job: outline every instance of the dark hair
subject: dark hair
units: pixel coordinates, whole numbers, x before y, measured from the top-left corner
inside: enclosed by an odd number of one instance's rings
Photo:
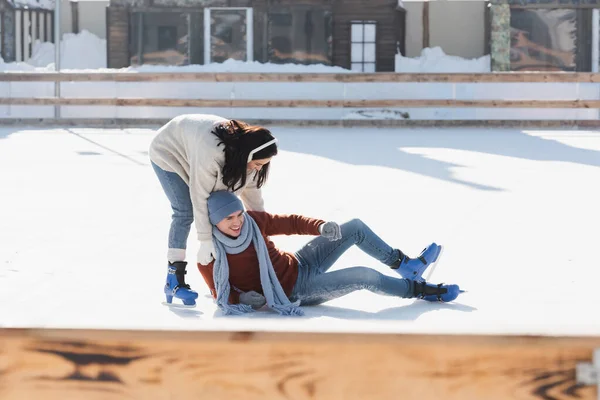
[[[212,133],[219,138],[218,146],[224,145],[225,161],[222,171],[223,179],[223,183],[229,190],[234,191],[246,185],[246,180],[248,157],[251,151],[268,142],[274,139],[270,131],[264,127],[249,125],[241,121],[231,120],[215,127]],[[273,144],[253,154],[252,159],[254,160],[270,158],[276,155],[278,151],[276,143]],[[267,163],[261,169],[253,178],[258,180],[257,185],[260,188],[267,179],[270,163]]]

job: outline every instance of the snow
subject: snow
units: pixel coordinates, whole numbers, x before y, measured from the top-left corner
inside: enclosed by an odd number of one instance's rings
[[[395,68],[395,72],[402,73],[482,73],[491,72],[491,63],[490,56],[486,55],[475,59],[467,59],[460,57],[448,55],[439,47],[423,49],[420,57],[410,58],[396,53]]]
[[[107,55],[106,44],[106,40],[100,38],[86,30],[84,30],[78,34],[68,33],[64,34],[61,43],[61,70],[82,70],[89,69],[106,68]],[[54,71],[55,46],[53,43],[36,40],[31,57],[28,61],[30,65],[50,71]]]
[[[445,129],[288,128],[269,126],[279,140],[281,152],[273,161],[271,178],[263,190],[268,210],[275,213],[298,213],[341,222],[359,217],[385,240],[413,256],[433,240],[447,246],[431,281],[457,283],[467,290],[455,303],[437,304],[379,296],[364,290],[317,307],[306,307],[307,317],[286,319],[267,311],[244,317],[223,317],[213,304],[203,280],[193,265],[197,244],[192,233],[188,245],[192,265],[186,279],[200,294],[198,308],[189,310],[172,310],[161,305],[165,270],[166,238],[170,217],[170,207],[149,164],[147,150],[155,129],[0,128],[0,185],[3,189],[0,211],[0,305],[0,326],[7,327],[285,331],[322,331],[542,335],[599,335],[600,331],[595,284],[600,277],[596,261],[599,191],[594,183],[600,180],[600,132],[583,130]],[[334,269],[361,264],[393,276],[393,272],[353,247],[334,265]],[[280,248],[293,251],[307,242],[306,236],[273,237]]]
[[[7,0],[9,4],[16,8],[24,8],[39,9],[54,10],[55,4],[55,0]]]

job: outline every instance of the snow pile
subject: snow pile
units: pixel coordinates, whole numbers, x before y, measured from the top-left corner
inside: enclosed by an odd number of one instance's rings
[[[263,63],[256,61],[248,62],[229,59],[222,63],[214,63],[203,65],[171,66],[159,65],[146,65],[129,67],[118,70],[120,71],[143,72],[211,72],[234,73],[242,72],[249,73],[271,73],[275,72],[296,73],[352,73],[355,72],[336,66],[328,66],[321,64],[308,65],[298,64],[283,64]]]
[[[106,40],[100,38],[84,29],[80,34],[65,33],[61,42],[61,69],[91,69],[106,68],[106,62],[107,58],[106,49]],[[34,45],[33,54],[27,63],[33,66],[54,70],[54,53],[55,49],[53,43],[36,41]]]
[[[397,53],[395,60],[395,72],[404,73],[485,73],[491,71],[491,63],[490,56],[486,55],[476,59],[467,59],[460,57],[448,55],[438,46],[433,48],[426,48],[422,50],[420,57],[413,58],[405,57]]]

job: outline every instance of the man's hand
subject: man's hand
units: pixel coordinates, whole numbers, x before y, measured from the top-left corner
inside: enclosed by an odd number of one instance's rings
[[[254,291],[245,292],[240,294],[240,303],[244,304],[249,305],[256,310],[262,308],[266,304],[266,300],[264,296]]]
[[[341,229],[339,225],[335,222],[330,221],[323,224],[319,226],[319,231],[322,236],[332,241],[340,240],[342,238]]]

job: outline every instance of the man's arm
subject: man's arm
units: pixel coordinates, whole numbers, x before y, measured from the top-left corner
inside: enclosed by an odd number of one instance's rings
[[[282,235],[320,235],[319,226],[325,223],[325,221],[320,219],[310,218],[305,216],[293,214],[286,215],[276,214],[271,214],[264,212],[247,212],[257,223],[266,236]]]
[[[217,295],[213,277],[214,265],[214,261],[207,265],[203,265],[199,263],[197,265],[200,272],[208,286],[211,294],[214,299],[216,299]],[[229,304],[239,304],[239,299],[240,293],[231,288],[229,298]]]

